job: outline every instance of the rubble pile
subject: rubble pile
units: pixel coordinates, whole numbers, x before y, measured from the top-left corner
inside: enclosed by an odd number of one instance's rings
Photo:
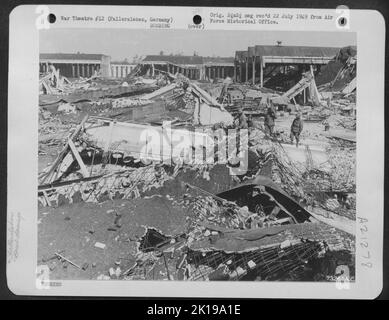
[[[348,93],[355,90],[356,84],[353,80],[357,79],[356,78],[356,73],[357,55],[356,48],[350,46],[340,49],[338,53],[333,60],[328,63],[321,71],[317,77],[317,82],[320,88],[325,88],[325,91],[340,91],[340,92],[346,88],[351,84],[351,87],[346,90],[348,91],[343,93]]]
[[[244,280],[265,280],[282,279],[290,276],[291,273],[298,273],[303,271],[298,269],[305,267],[303,261],[308,261],[318,257],[322,254],[323,248],[323,244],[315,242],[301,242],[294,245],[248,251],[244,252],[234,252],[230,253],[216,250],[212,251],[190,250],[188,254],[189,272],[189,280],[219,281]]]
[[[55,94],[59,95],[72,93],[76,90],[84,90],[88,89],[91,85],[90,83],[93,79],[97,79],[99,76],[97,72],[89,78],[81,78],[73,82],[69,81],[65,76],[60,75],[60,70],[51,65],[50,67],[50,71],[45,74],[41,75],[39,80],[40,94]]]
[[[349,151],[342,148],[332,147],[327,149],[328,155],[328,163],[326,163],[326,169],[316,168],[310,168],[309,170],[301,164],[297,163],[292,163],[285,153],[281,151],[282,149],[278,147],[275,151],[277,155],[273,159],[274,168],[273,173],[273,177],[274,181],[278,181],[289,193],[298,197],[303,197],[305,185],[309,185],[310,188],[319,189],[312,186],[311,181],[315,181],[321,191],[330,191],[341,190],[350,192],[354,192],[356,183],[355,176],[355,153]]]
[[[332,115],[334,116],[330,116],[327,120],[331,127],[342,127],[349,130],[356,130],[356,119],[352,117],[345,116],[339,115]]]
[[[235,115],[243,111],[247,114],[258,116],[264,115],[267,107],[267,101],[271,100],[278,106],[285,106],[289,103],[283,98],[281,93],[273,90],[247,84],[233,84],[225,83],[219,91],[208,90],[213,96],[218,97],[218,100],[223,103],[228,111]]]
[[[227,201],[218,201],[211,197],[200,197],[195,198],[193,202],[189,207],[191,211],[195,214],[195,223],[204,222],[210,222],[228,228],[239,228],[239,224],[240,225],[245,222],[244,218],[244,209],[240,208],[234,203],[230,203]]]
[[[50,153],[57,155],[57,152],[53,152],[52,147],[63,147],[64,142],[69,135],[69,131],[75,126],[73,124],[64,122],[60,119],[56,117],[51,116],[50,112],[44,111],[40,109],[39,126],[38,130],[39,140],[39,147],[38,151],[40,155],[46,155]]]
[[[303,186],[304,180],[303,176],[305,169],[302,164],[294,163],[290,159],[284,149],[280,146],[274,146],[273,152],[272,163],[273,167],[272,174],[272,179],[276,182],[283,186],[283,189],[287,191],[291,195],[297,198],[304,198],[304,190]]]
[[[112,101],[112,108],[124,108],[136,106],[141,106],[146,105],[151,103],[151,101],[149,100],[137,98],[132,99],[130,98],[120,98]]]
[[[107,200],[137,198],[142,193],[146,192],[151,189],[161,187],[165,181],[172,178],[161,168],[155,168],[153,165],[132,170],[118,171],[112,173],[96,175],[94,179],[80,179],[66,180],[60,184],[41,185],[38,190],[38,198],[41,204],[45,206],[58,206],[66,203],[70,204],[81,201],[98,203]]]
[[[355,153],[350,152],[350,151],[343,148],[332,148],[329,152],[329,162],[331,165],[331,171],[329,175],[331,178],[331,190],[342,190],[348,192],[355,192],[356,184],[355,167],[356,157]]]
[[[116,213],[114,225],[87,231],[87,243],[96,236],[92,250],[104,250],[112,259],[111,264],[93,272],[92,279],[223,281],[239,281],[244,280],[329,281],[339,265],[353,266],[355,248],[356,134],[355,68],[356,56],[337,58],[333,79],[317,87],[318,77],[313,71],[303,72],[289,89],[281,92],[251,84],[236,83],[230,77],[216,83],[192,81],[183,75],[160,71],[157,75],[143,74],[141,64],[123,82],[103,79],[99,75],[71,82],[53,68],[40,79],[39,157],[51,155],[50,162],[40,171],[38,192],[39,210],[63,211],[92,212],[89,223],[94,225],[104,218],[93,213],[101,211],[102,206],[111,205]],[[300,114],[304,124],[299,146],[291,142],[291,124],[296,114]],[[267,131],[265,117],[271,108],[275,109],[274,133]],[[215,144],[221,142],[228,146],[229,156],[226,161],[217,163],[222,156]],[[247,155],[247,168],[241,172],[237,168]],[[162,227],[170,218],[174,226],[168,232]],[[318,265],[331,261],[333,267],[323,271]],[[341,252],[349,253],[341,264],[336,256]],[[182,146],[178,155],[173,152],[176,143]],[[228,136],[229,130],[248,135]],[[159,209],[167,214],[162,219],[159,215]],[[117,221],[125,217],[129,218],[124,224]],[[121,253],[111,251],[116,244]],[[167,139],[178,135],[182,140]],[[142,217],[138,212],[139,207],[144,210]],[[153,201],[158,198],[156,211]],[[153,149],[162,143],[164,148]]]
[[[287,240],[280,244],[258,249],[250,249],[229,251],[217,249],[199,249],[195,243],[209,237],[219,238],[222,233],[215,231],[210,231],[204,227],[194,227],[189,233],[173,236],[164,234],[154,228],[148,228],[138,242],[135,264],[121,274],[121,278],[128,280],[179,280],[202,281],[219,281],[223,280],[234,281],[251,279],[256,281],[289,278],[293,272],[293,277],[297,277],[302,274],[307,266],[307,262],[324,256],[328,250],[325,244],[317,241],[301,240],[291,241]]]
[[[167,235],[154,228],[147,228],[143,236],[139,239],[137,247],[136,260],[132,266],[121,274],[120,278],[127,280],[179,280],[202,281],[228,281],[251,280],[257,281],[270,280],[307,280],[307,277],[313,277],[312,280],[320,280],[331,275],[331,270],[316,270],[319,261],[327,259],[333,259],[331,250],[326,242],[316,240],[315,237],[311,239],[293,239],[293,231],[287,227],[278,227],[274,229],[251,231],[245,233],[241,231],[209,225],[196,226],[184,234],[174,235]],[[283,234],[288,235],[283,242],[270,244],[266,238]],[[344,239],[337,238],[329,245],[334,249],[336,241],[344,243]]]

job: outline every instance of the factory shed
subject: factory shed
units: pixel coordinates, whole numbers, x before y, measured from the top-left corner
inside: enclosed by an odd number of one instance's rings
[[[39,70],[41,73],[45,73],[49,71],[49,65],[54,65],[55,68],[60,70],[61,75],[70,78],[87,77],[91,77],[96,72],[100,72],[103,77],[110,77],[110,56],[102,54],[71,53],[41,53],[39,60]]]
[[[263,85],[264,77],[269,70],[265,70],[266,67],[272,68],[279,67],[297,66],[303,72],[307,71],[312,66],[319,69],[321,65],[325,65],[336,56],[340,48],[328,47],[291,46],[275,45],[257,45],[248,48],[247,51],[237,51],[235,55],[235,65],[236,73],[239,78],[237,80],[249,82],[250,78],[254,84],[258,78],[262,87]]]

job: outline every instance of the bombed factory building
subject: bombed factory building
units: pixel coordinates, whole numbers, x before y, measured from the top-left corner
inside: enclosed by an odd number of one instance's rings
[[[356,84],[357,51],[353,45],[335,48],[288,46],[278,43],[274,46],[254,45],[246,50],[227,52],[225,57],[170,55],[147,55],[135,62],[112,62],[110,56],[99,54],[40,54],[39,104],[38,242],[38,265],[48,265],[51,279],[230,281],[335,281],[341,273],[353,281],[355,273],[356,167]]]
[[[55,67],[57,69],[61,70],[61,74],[69,78],[86,77],[91,77],[96,72],[100,72],[104,76],[110,76],[110,56],[99,54],[84,54],[79,52],[74,54],[70,53],[41,53],[39,60],[39,71],[43,73],[48,72],[51,66]]]
[[[158,55],[147,55],[140,64],[149,68],[152,73],[167,72],[175,73],[178,71],[192,80],[206,80],[223,79],[227,77],[234,77],[234,61],[233,57],[203,57],[195,55],[193,56],[188,56]]]
[[[237,80],[241,82],[246,82],[259,83],[262,88],[266,84],[274,74],[278,72],[285,75],[292,72],[300,74],[312,67],[316,71],[320,71],[321,67],[328,64],[338,52],[339,48],[297,46],[285,46],[280,41],[278,44],[271,46],[258,45],[250,47],[244,51],[236,51],[235,56],[235,64]]]
[[[130,62],[126,59],[122,61],[111,61],[111,56],[100,54],[86,54],[78,52],[74,54],[70,53],[44,53],[40,55],[39,69],[41,73],[47,72],[51,65],[60,70],[62,75],[69,78],[86,77],[91,77],[95,72],[99,72],[103,76],[109,78],[124,78],[129,74],[138,66],[137,72],[140,69],[153,75],[158,73],[169,72],[174,73],[178,71],[186,76],[190,79],[204,80],[225,78],[226,77],[234,77],[234,57],[203,57],[195,55],[191,56],[175,55],[164,55],[163,53],[158,55],[145,55],[139,63]]]

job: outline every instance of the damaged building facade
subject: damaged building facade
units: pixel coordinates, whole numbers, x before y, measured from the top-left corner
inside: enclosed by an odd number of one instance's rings
[[[173,74],[180,73],[193,80],[207,80],[224,79],[227,77],[234,77],[234,61],[233,57],[211,57],[172,55],[146,55],[139,64],[126,61],[112,61],[110,56],[101,54],[67,53],[42,53],[40,56],[39,69],[40,73],[45,73],[49,71],[49,65],[53,65],[57,69],[61,70],[62,75],[69,78],[75,78],[82,77],[86,78],[90,77],[96,72],[100,72],[103,77],[120,78],[126,78],[138,66],[138,72],[141,69],[153,76],[160,73],[169,72]]]
[[[224,79],[227,77],[234,77],[234,63],[233,58],[223,57],[212,57],[190,56],[156,55],[148,55],[142,60],[141,65],[149,68],[151,75],[160,72],[180,73],[192,80],[207,80]]]
[[[113,78],[117,78],[121,79],[126,78],[128,74],[130,74],[135,67],[136,67],[136,63],[131,63],[127,61],[112,61],[110,64],[110,76]]]

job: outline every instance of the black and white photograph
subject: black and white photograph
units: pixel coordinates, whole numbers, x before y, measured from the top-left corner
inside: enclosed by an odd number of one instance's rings
[[[385,26],[383,16],[375,10],[355,10],[342,6],[331,9],[134,6],[106,6],[29,5],[17,7],[10,15],[9,86],[8,100],[7,243],[7,287],[16,295],[121,297],[246,298],[373,299],[380,295],[383,286],[384,176],[384,96]],[[158,314],[158,305],[154,305],[148,314]]]
[[[69,30],[44,30],[40,32],[39,87],[38,264],[48,267],[50,279],[230,281],[338,281],[341,276],[346,281],[355,281],[356,168],[357,52],[355,33],[269,32],[178,31],[73,29]]]

